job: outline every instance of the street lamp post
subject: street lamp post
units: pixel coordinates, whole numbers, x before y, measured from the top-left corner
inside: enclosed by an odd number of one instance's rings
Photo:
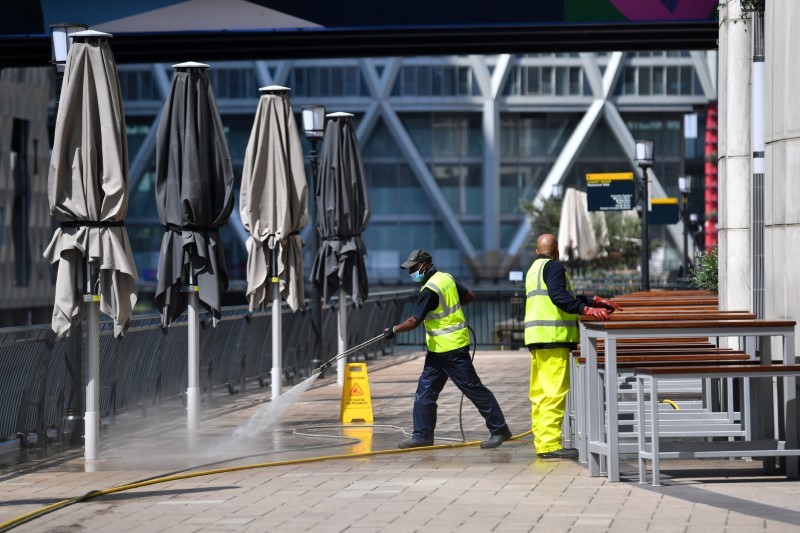
[[[690,230],[692,234],[695,244],[692,249],[692,252],[690,256],[690,264],[692,267],[694,262],[693,260],[696,249],[696,244],[698,240],[698,237],[703,228],[700,222],[698,213],[691,213],[689,216],[690,226]]]
[[[683,232],[683,253],[684,257],[683,263],[684,279],[688,276],[690,265],[690,260],[688,250],[689,215],[689,206],[688,201],[691,190],[691,176],[682,176],[678,178],[678,184],[679,190],[682,196],[682,210]]]
[[[305,136],[310,144],[311,181],[310,194],[312,201],[311,214],[310,219],[313,225],[312,232],[313,245],[312,250],[317,250],[319,246],[319,235],[317,226],[316,191],[318,183],[319,154],[317,147],[324,134],[325,107],[321,105],[305,105],[301,107],[303,128]],[[315,336],[314,349],[311,362],[316,368],[324,362],[322,351],[322,304],[319,291],[312,281],[310,289],[310,301],[312,324]]]
[[[649,268],[649,230],[648,225],[649,203],[648,185],[649,177],[647,171],[653,166],[654,160],[653,153],[654,141],[650,140],[637,140],[635,144],[635,162],[642,170],[642,239],[641,277],[641,289],[644,291],[650,291]]]

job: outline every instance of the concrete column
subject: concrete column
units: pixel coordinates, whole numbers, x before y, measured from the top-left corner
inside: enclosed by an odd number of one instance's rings
[[[751,151],[750,146],[751,118],[751,36],[748,30],[749,22],[743,19],[739,2],[726,2],[720,10],[719,107],[719,142],[718,146],[719,164],[718,230],[719,234],[719,291],[721,309],[751,309],[752,300],[750,227],[751,223]]]
[[[483,187],[484,199],[483,203],[484,213],[483,231],[484,261],[486,272],[490,277],[499,277],[500,247],[500,198],[500,159],[499,155],[500,147],[500,116],[497,103],[494,98],[485,98],[483,103],[482,124],[484,149],[483,154]]]
[[[800,4],[795,0],[771,0],[766,4],[765,17],[765,203],[765,318],[800,320],[800,313],[796,301],[800,291],[800,270],[797,266],[800,259],[800,248],[796,245],[800,240],[800,190],[798,172],[800,164],[800,72],[796,67],[797,58],[800,53],[800,34],[796,31],[800,20]],[[796,337],[795,350],[800,354],[800,337]],[[776,345],[773,354],[781,353]]]

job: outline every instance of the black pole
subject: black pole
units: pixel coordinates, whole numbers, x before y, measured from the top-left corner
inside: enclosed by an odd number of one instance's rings
[[[684,263],[684,279],[688,278],[689,273],[690,263],[688,248],[689,215],[688,204],[688,194],[683,192],[683,241]]]
[[[61,444],[70,447],[83,446],[84,425],[83,416],[84,399],[82,354],[83,350],[82,336],[82,325],[78,324],[70,328],[68,345],[64,353],[65,361],[65,375],[63,395],[64,400],[61,439]]]
[[[312,325],[314,332],[314,339],[312,359],[312,368],[316,368],[323,362],[322,343],[322,305],[320,293],[313,280],[311,280],[310,301]],[[317,150],[317,145],[320,139],[313,138],[309,138],[311,146],[310,153],[310,159],[312,174],[311,195],[312,199],[312,215],[311,220],[313,225],[312,232],[313,245],[312,250],[318,251],[320,242],[318,227],[318,217],[316,201],[317,196],[318,180],[319,153]]]
[[[648,210],[648,185],[647,166],[642,166],[643,175],[642,228],[642,247],[641,270],[642,275],[641,284],[642,291],[650,291],[649,268],[649,243]]]

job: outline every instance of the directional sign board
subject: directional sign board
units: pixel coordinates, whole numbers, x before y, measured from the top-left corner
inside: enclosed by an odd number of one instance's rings
[[[586,175],[588,207],[588,211],[622,211],[634,209],[634,188],[633,173],[602,173]]]
[[[676,224],[678,221],[678,198],[653,198],[651,201],[651,209],[648,220],[648,225],[661,225]]]

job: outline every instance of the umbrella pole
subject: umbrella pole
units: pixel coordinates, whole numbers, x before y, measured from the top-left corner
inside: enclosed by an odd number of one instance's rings
[[[200,360],[199,295],[198,288],[195,283],[194,275],[190,263],[189,270],[189,283],[187,288],[188,294],[187,329],[188,333],[188,377],[187,400],[187,427],[191,430],[199,429],[200,383]]]
[[[85,399],[86,403],[85,420],[85,460],[99,460],[100,397],[99,390],[100,369],[99,352],[99,317],[100,295],[95,295],[93,288],[93,278],[88,256],[86,262],[86,275],[87,285],[84,297],[87,325],[87,379]]]
[[[338,330],[338,353],[343,353],[347,351],[347,315],[346,294],[343,288],[339,288]],[[344,377],[346,362],[346,356],[337,360],[337,382],[341,387],[344,383]]]
[[[272,311],[272,358],[271,381],[271,397],[273,401],[281,395],[282,377],[282,326],[281,301],[279,279],[277,275],[277,243],[276,248],[271,251],[272,275],[271,279],[273,292]]]

